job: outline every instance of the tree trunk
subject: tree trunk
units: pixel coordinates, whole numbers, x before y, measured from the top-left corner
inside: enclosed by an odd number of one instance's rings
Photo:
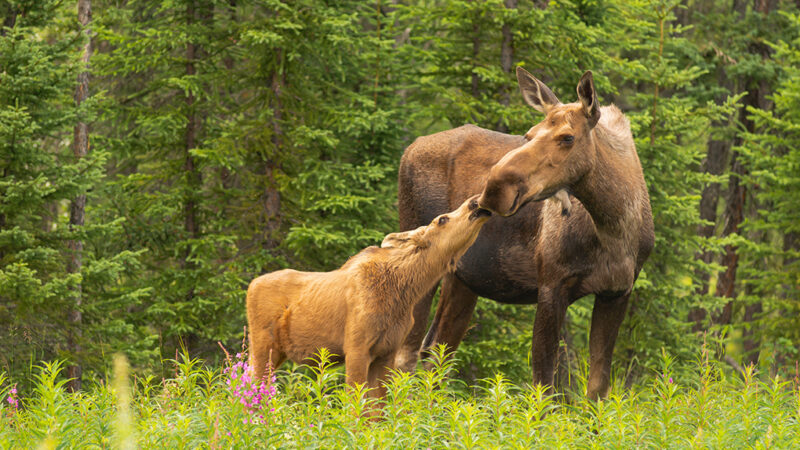
[[[235,177],[233,177],[229,169],[223,165],[220,165],[218,171],[221,184],[223,189],[227,190],[233,187]],[[229,0],[228,3],[229,19],[231,23],[236,23],[237,19],[236,11],[237,9],[237,0]],[[235,65],[234,60],[230,53],[223,58],[223,65],[231,76]],[[237,92],[235,87],[230,87],[224,91],[224,95],[229,99],[231,105],[235,105]]]
[[[0,28],[0,36],[5,37],[6,35],[6,28],[13,28],[15,24],[17,15],[17,11],[12,10],[8,14],[3,20],[2,28]],[[7,220],[5,215],[0,211],[0,229],[5,229]],[[2,176],[4,180],[7,176],[7,167],[4,166]],[[5,255],[0,247],[0,260]]]
[[[373,92],[374,111],[377,111],[378,107],[378,92],[381,69],[381,61],[380,44],[376,50],[376,65]],[[377,39],[380,43],[381,35],[381,19],[382,13],[380,0],[376,0],[376,31]]]
[[[514,51],[513,44],[513,36],[511,26],[504,21],[502,29],[501,62],[501,68],[506,73],[511,73],[513,64],[513,55]],[[507,107],[510,103],[510,90],[508,86],[502,86],[500,94],[500,103]],[[504,0],[504,5],[506,9],[513,10],[517,8],[517,0]],[[497,130],[504,133],[508,133],[508,127],[501,119],[497,125]]]
[[[187,179],[186,193],[184,197],[184,231],[189,239],[197,239],[199,235],[199,227],[197,219],[197,213],[196,194],[200,187],[202,179],[194,157],[191,152],[196,146],[201,124],[196,107],[196,98],[191,88],[187,93],[185,101],[187,108],[187,123],[184,135],[184,169]],[[195,63],[201,50],[199,45],[190,41],[186,46],[186,63],[185,74],[190,77],[196,75],[196,68]],[[186,246],[182,263],[182,269],[192,271],[196,265],[191,261],[191,245]],[[191,25],[195,22],[197,17],[196,2],[192,0],[187,3],[187,24]],[[194,287],[190,287],[187,292],[185,300],[190,302],[194,296]]]
[[[747,170],[741,163],[738,152],[733,152],[731,164],[731,172],[732,176],[729,183],[728,198],[725,214],[726,223],[723,236],[739,232],[739,226],[743,221],[747,190],[742,181],[743,177],[747,175]],[[728,324],[732,322],[733,301],[735,297],[736,277],[739,257],[736,246],[727,245],[721,263],[727,268],[718,280],[717,289],[718,295],[726,297],[730,300],[716,318],[715,322],[722,324]],[[745,97],[743,106],[740,110],[740,121],[748,132],[754,132],[754,124],[749,118],[748,107],[764,110],[770,109],[770,103],[767,98],[769,86],[765,79],[757,82],[752,77],[746,76],[742,84],[747,93]],[[757,362],[759,355],[757,349],[758,344],[750,339],[751,330],[745,334],[745,352],[750,352],[745,355],[745,360],[753,363]],[[744,322],[750,324],[748,328],[752,330],[752,322],[762,309],[761,303],[757,302],[745,308]],[[761,14],[768,14],[776,5],[775,0],[755,0],[754,9]],[[769,59],[771,52],[770,48],[762,42],[753,42],[749,51],[759,55],[764,59]],[[734,1],[734,10],[742,16],[746,10],[742,3]],[[741,138],[737,138],[736,146],[742,143]]]
[[[82,320],[81,306],[82,302],[82,285],[80,281],[74,288],[73,308],[69,313],[70,329],[68,333],[68,349],[71,354],[73,364],[67,367],[67,377],[70,379],[67,384],[68,391],[75,392],[81,390],[81,383],[82,369],[79,355],[81,351],[80,340],[82,336],[81,324]],[[78,0],[78,18],[85,40],[81,60],[84,70],[78,74],[76,90],[74,96],[75,106],[80,106],[89,97],[89,64],[92,52],[90,23],[91,19],[91,0]],[[74,129],[73,152],[76,159],[84,158],[88,153],[89,146],[88,129],[87,123],[79,120]],[[71,201],[69,224],[70,231],[75,232],[85,224],[85,216],[86,194],[81,194]],[[69,240],[70,257],[67,267],[67,273],[80,274],[82,269],[83,243],[81,239]]]
[[[724,214],[725,226],[723,230],[723,238],[739,232],[739,226],[744,218],[744,208],[746,189],[740,178],[747,172],[741,163],[738,152],[734,152],[732,157],[726,209]],[[726,270],[719,275],[716,291],[718,296],[728,298],[728,302],[716,316],[714,322],[718,324],[730,324],[732,319],[733,305],[732,301],[735,296],[736,273],[738,266],[739,255],[735,246],[727,245],[723,254],[721,263]],[[741,109],[744,115],[745,108]]]
[[[478,58],[480,53],[480,26],[479,22],[480,18],[476,11],[472,16],[472,30],[471,34],[472,38],[471,71],[471,95],[475,102],[480,101],[480,80],[477,71],[479,64]],[[480,122],[480,117],[473,113],[471,117],[472,122],[476,124]]]
[[[472,25],[472,52],[473,68],[478,68],[478,59],[480,48],[480,38],[479,33],[480,29],[478,21],[478,17],[474,17]],[[473,70],[471,76],[471,91],[473,98],[478,99],[479,97],[479,77],[475,70]]]
[[[0,29],[0,35],[5,36],[6,32],[5,28],[13,28],[15,25],[18,13],[17,11],[13,10],[4,18],[3,22],[2,29]]]
[[[691,11],[688,5],[690,0],[682,0],[679,7],[675,8],[674,12],[675,18],[675,24],[681,26],[686,26],[690,24]]]
[[[752,327],[753,323],[763,311],[762,302],[758,301],[758,302],[745,306],[744,323],[751,325],[743,330],[743,356],[742,365],[744,366],[757,364],[760,356],[760,341],[753,338],[755,331]]]
[[[697,235],[707,239],[714,235],[717,219],[717,208],[721,187],[719,182],[711,182],[703,190],[700,203],[700,218],[711,224],[698,226]],[[730,140],[718,140],[710,139],[708,143],[707,156],[703,162],[702,171],[712,175],[720,175],[724,172],[729,154],[731,145]],[[688,321],[694,322],[693,331],[698,332],[705,330],[703,322],[707,315],[707,310],[696,306],[689,312]],[[710,274],[704,270],[697,274],[701,281],[696,294],[706,295],[709,291]],[[726,78],[725,67],[720,67],[718,75],[718,82],[720,86],[726,86],[729,92],[733,93],[733,88]],[[714,258],[714,252],[704,251],[695,256],[707,264],[712,262]],[[727,127],[727,123],[718,122],[712,124],[712,128]],[[717,105],[723,103],[726,98],[716,98]]]
[[[783,248],[784,252],[789,252],[791,251],[796,252],[800,247],[800,239],[797,232],[792,231],[785,234],[783,240]],[[780,364],[786,360],[787,356],[782,352],[777,352],[775,360],[775,365]],[[788,285],[784,285],[782,291],[783,291],[782,296],[787,299],[794,287]],[[792,266],[797,262],[796,258],[792,258],[786,257],[783,262],[783,266]],[[800,342],[795,342],[795,347],[800,353]]]
[[[283,48],[276,48],[275,53],[275,59],[276,65],[271,77],[271,108],[273,112],[272,123],[273,133],[271,139],[273,147],[273,154],[267,157],[264,168],[266,187],[264,193],[264,213],[265,217],[264,244],[265,248],[270,249],[274,248],[279,244],[275,233],[281,226],[280,210],[281,206],[281,197],[275,177],[275,171],[279,166],[276,161],[282,150],[283,142],[283,132],[282,128],[283,114],[282,94],[286,83],[286,74],[283,68],[284,52]]]

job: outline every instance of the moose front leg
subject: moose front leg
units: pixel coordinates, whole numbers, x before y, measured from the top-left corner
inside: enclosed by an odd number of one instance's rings
[[[587,393],[588,398],[595,400],[606,397],[609,387],[613,351],[620,326],[624,318],[630,294],[630,292],[618,297],[608,297],[596,296],[592,317],[590,336],[590,366]]]
[[[438,285],[422,297],[415,306],[413,312],[414,322],[412,328],[398,352],[394,361],[394,367],[405,372],[412,372],[415,370],[423,340],[426,334],[429,313],[431,308],[432,300],[438,287]]]
[[[539,290],[533,332],[531,354],[533,377],[533,383],[545,385],[552,391],[553,387],[555,364],[560,337],[560,333],[564,320],[568,303],[567,298],[561,293],[559,289],[542,286]]]
[[[423,355],[427,355],[429,350],[439,344],[446,344],[448,352],[455,352],[465,335],[477,302],[477,295],[473,292],[452,273],[448,273],[443,278],[440,299],[434,319],[422,345]]]

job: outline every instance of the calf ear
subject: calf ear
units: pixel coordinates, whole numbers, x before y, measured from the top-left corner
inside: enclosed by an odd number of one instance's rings
[[[593,76],[591,71],[587,71],[581,78],[577,87],[578,98],[583,107],[584,114],[585,114],[589,121],[589,126],[594,128],[600,117],[600,112],[596,92],[593,81]]]
[[[381,248],[385,248],[398,247],[403,243],[409,240],[408,236],[409,232],[400,232],[396,233],[391,233],[386,236],[383,240],[381,244]]]
[[[542,82],[521,67],[517,67],[516,71],[519,86],[523,97],[526,102],[535,109],[546,114],[549,109],[553,106],[560,104],[560,102],[554,93]]]
[[[391,233],[385,236],[381,244],[381,248],[395,248],[407,245],[413,245],[419,249],[427,248],[430,244],[425,237],[425,227],[421,227],[413,230],[402,232]]]

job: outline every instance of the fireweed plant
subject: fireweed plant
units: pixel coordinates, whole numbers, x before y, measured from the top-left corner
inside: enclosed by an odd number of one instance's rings
[[[10,386],[5,386],[7,380],[4,374],[0,373],[0,399],[4,399],[4,405],[8,404],[7,413],[8,417],[13,416],[20,407],[20,400],[18,396],[17,385],[12,383]]]
[[[252,377],[248,361],[246,350],[237,353],[235,359],[231,359],[229,353],[220,345],[226,353],[226,365],[223,369],[223,375],[231,396],[242,405],[252,417],[242,419],[244,423],[265,424],[265,413],[274,412],[274,408],[270,408],[270,400],[277,395],[276,385],[277,377],[274,372],[270,358],[264,378],[259,380]]]
[[[7,401],[15,410],[19,408],[19,400],[17,397],[17,392],[16,385],[13,385],[9,391],[9,394],[7,398]]]

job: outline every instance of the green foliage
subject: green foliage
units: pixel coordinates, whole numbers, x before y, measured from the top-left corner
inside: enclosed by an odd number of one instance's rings
[[[89,445],[121,447],[361,447],[423,448],[542,447],[684,448],[689,447],[764,447],[791,448],[798,445],[797,416],[800,399],[797,387],[779,378],[759,379],[751,370],[743,374],[726,374],[716,362],[700,357],[684,379],[673,374],[674,359],[661,353],[659,367],[646,382],[623,393],[622,386],[615,385],[609,399],[599,402],[582,399],[566,404],[561,398],[547,395],[543,387],[517,387],[500,375],[480,380],[472,393],[463,390],[447,375],[453,368],[440,352],[436,355],[432,369],[415,374],[397,373],[388,384],[388,396],[381,405],[366,397],[364,388],[343,386],[343,371],[332,369],[324,352],[317,363],[300,371],[278,372],[278,392],[264,412],[265,424],[250,422],[251,414],[232,395],[220,370],[204,370],[200,361],[186,357],[173,362],[177,376],[157,384],[151,379],[128,379],[124,362],[116,362],[113,383],[98,383],[84,394],[68,397],[59,382],[60,364],[39,366],[33,391],[22,399],[22,407],[16,410],[5,401],[9,381],[0,376],[0,446],[6,448]],[[367,414],[380,409],[381,420],[369,420]]]
[[[78,68],[80,37],[72,23],[65,23],[62,1],[12,2],[6,17],[16,16],[13,27],[4,28],[0,41],[0,178],[0,348],[4,349],[0,358],[0,368],[17,374],[29,370],[31,360],[61,358],[90,361],[93,368],[103,371],[102,359],[98,354],[106,344],[129,352],[139,348],[139,343],[126,341],[131,337],[131,324],[121,308],[134,303],[141,293],[131,289],[124,282],[138,263],[136,254],[130,251],[102,252],[89,242],[83,254],[84,264],[81,273],[68,273],[67,262],[72,255],[67,242],[77,239],[100,243],[119,234],[122,220],[94,221],[81,229],[69,230],[69,201],[100,186],[108,153],[102,148],[93,148],[89,156],[77,159],[70,147],[73,127],[78,117],[92,118],[98,103],[92,99],[77,108],[72,99]],[[80,330],[85,340],[77,340],[85,350],[88,342],[103,342],[83,354],[73,354],[65,345],[65,338],[76,331],[66,315],[74,306],[75,289],[79,284],[86,299],[80,311],[86,316]],[[91,191],[88,195],[90,205],[99,198]]]
[[[773,370],[784,360],[796,360],[798,356],[798,299],[800,295],[800,254],[797,237],[800,233],[800,181],[797,174],[800,167],[800,81],[800,53],[797,46],[800,42],[800,16],[792,14],[786,16],[793,24],[796,33],[792,40],[776,42],[773,46],[783,71],[772,99],[775,105],[773,112],[749,108],[748,112],[755,125],[756,132],[746,134],[741,150],[751,171],[745,182],[754,190],[760,206],[757,216],[747,222],[746,231],[763,233],[766,237],[763,241],[748,243],[743,272],[748,295],[743,297],[747,303],[764,301],[764,312],[755,325],[767,356],[765,364],[773,365]]]

